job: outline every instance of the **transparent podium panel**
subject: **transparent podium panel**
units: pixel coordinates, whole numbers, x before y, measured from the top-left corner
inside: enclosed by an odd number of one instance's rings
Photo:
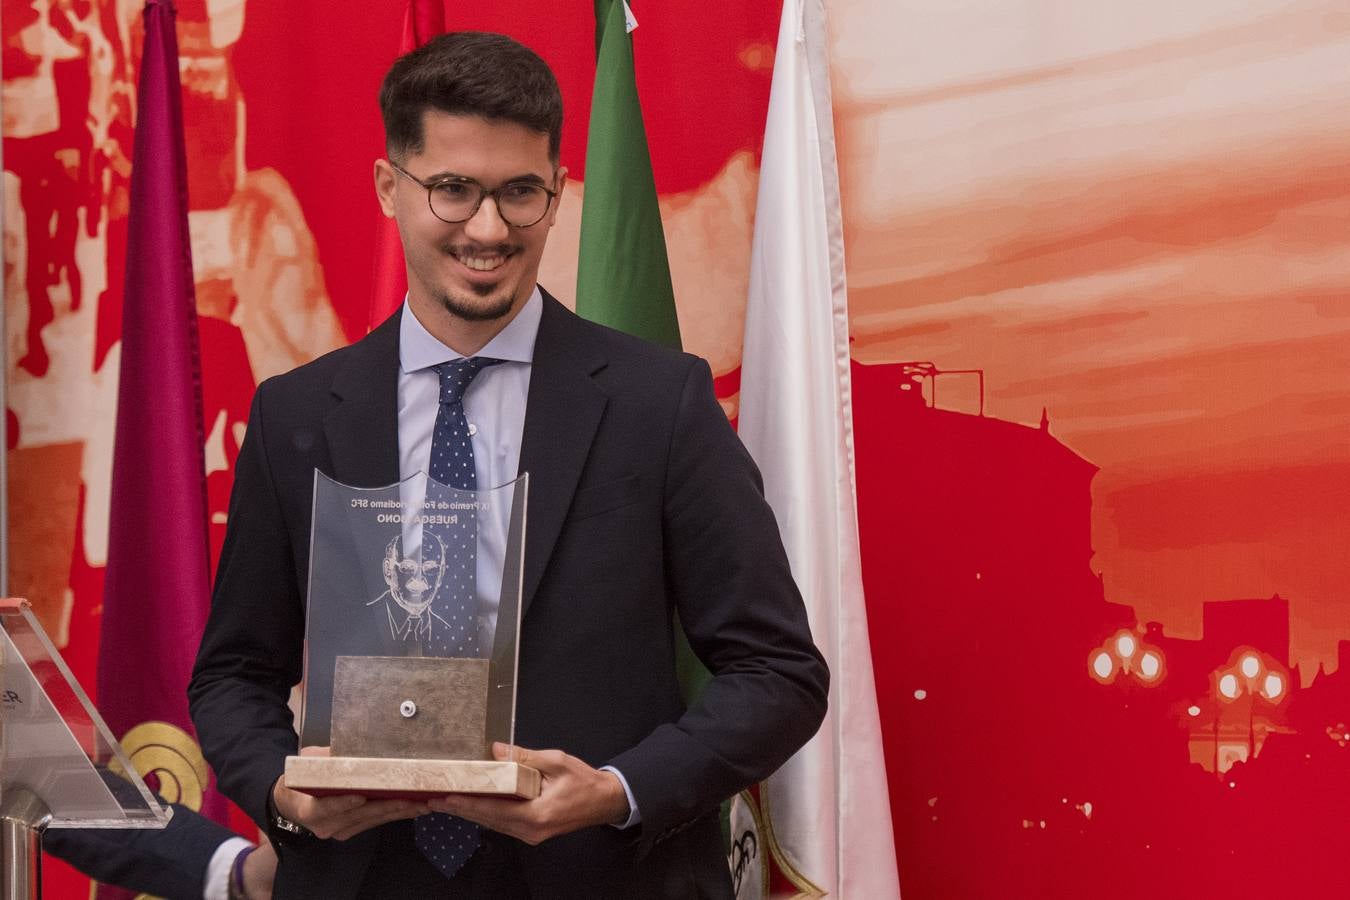
[[[0,811],[6,818],[24,821],[30,826],[100,828],[164,828],[170,815],[146,786],[94,708],[25,601],[0,600],[0,797]]]
[[[385,488],[365,489],[345,486],[315,471],[300,745],[329,747],[332,757],[416,760],[491,760],[492,741],[513,742],[525,524],[527,476],[491,490],[466,491],[448,487],[422,474]]]

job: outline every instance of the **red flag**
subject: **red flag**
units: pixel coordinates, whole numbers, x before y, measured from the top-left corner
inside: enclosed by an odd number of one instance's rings
[[[108,552],[97,679],[99,706],[111,730],[124,744],[134,764],[165,795],[225,823],[228,805],[213,789],[189,720],[185,692],[209,606],[209,560],[199,348],[188,220],[187,183],[174,7],[169,0],[147,0],[144,12],[145,40],[139,79],[130,202]]]
[[[406,274],[401,243],[395,222],[382,216],[377,227],[375,269],[366,330],[373,329],[395,311],[402,302],[407,290]],[[441,0],[409,0],[406,8],[399,54],[406,54],[445,30],[444,10]]]

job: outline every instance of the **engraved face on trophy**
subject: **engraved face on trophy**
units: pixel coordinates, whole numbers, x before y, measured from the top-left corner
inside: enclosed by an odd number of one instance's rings
[[[431,534],[423,543],[422,559],[405,556],[402,549],[403,536],[396,536],[388,543],[383,563],[383,575],[391,597],[410,617],[421,617],[431,604],[438,592],[444,579],[446,564],[446,547],[439,535]]]
[[[442,536],[426,531],[421,544],[423,551],[420,558],[405,554],[403,535],[398,535],[388,541],[381,565],[386,591],[367,605],[382,604],[390,635],[394,640],[427,642],[444,635],[450,624],[431,607],[442,588],[450,555]]]

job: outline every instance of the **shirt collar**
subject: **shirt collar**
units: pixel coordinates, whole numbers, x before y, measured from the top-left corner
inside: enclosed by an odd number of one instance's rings
[[[542,315],[542,294],[537,284],[527,301],[514,318],[475,355],[515,362],[531,363],[536,339]],[[400,324],[400,366],[405,374],[421,370],[445,362],[463,357],[431,335],[414,314],[405,296]]]

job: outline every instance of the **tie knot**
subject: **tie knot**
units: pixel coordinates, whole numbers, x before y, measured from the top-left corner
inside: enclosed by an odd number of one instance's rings
[[[503,360],[484,357],[475,357],[467,359],[458,359],[439,364],[433,367],[440,377],[440,403],[461,403],[464,392],[479,372],[485,367],[503,362]]]

